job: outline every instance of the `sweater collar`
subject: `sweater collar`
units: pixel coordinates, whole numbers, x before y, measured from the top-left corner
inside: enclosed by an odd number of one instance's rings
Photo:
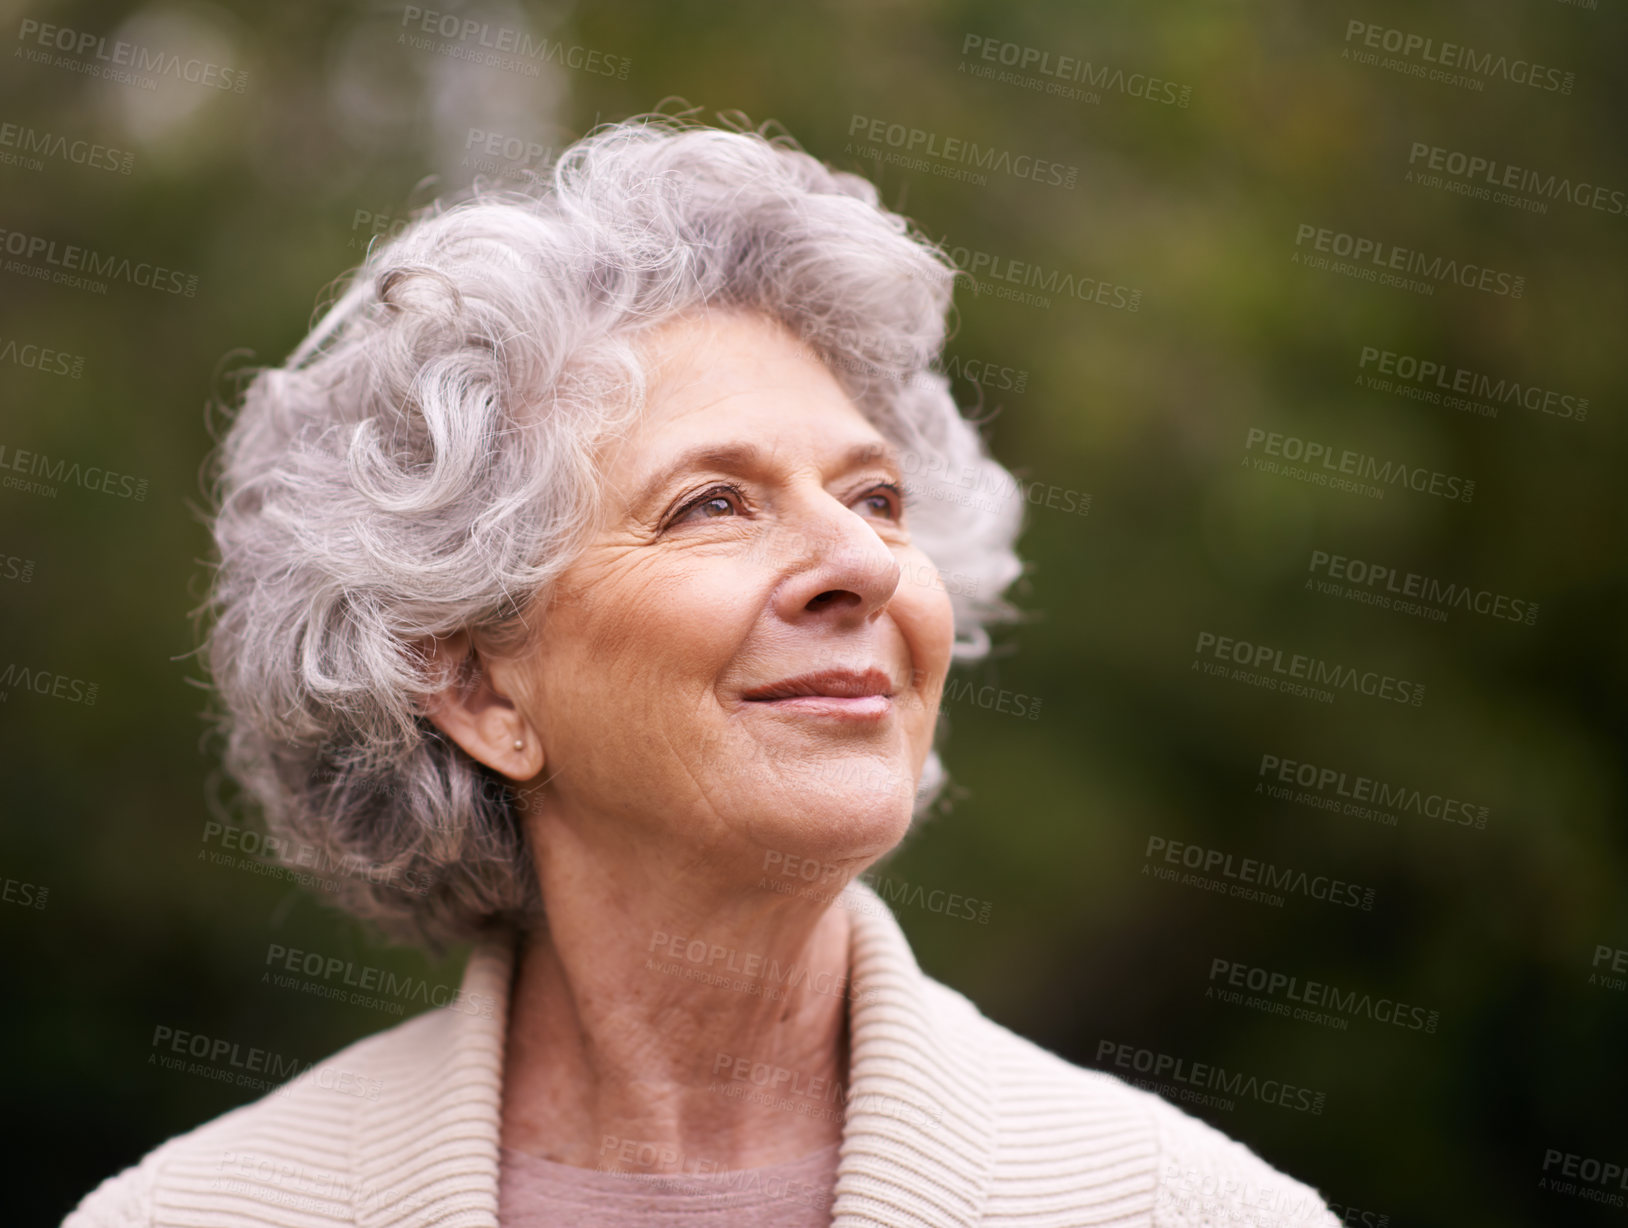
[[[980,1218],[994,1154],[993,1084],[987,1056],[960,1021],[971,1005],[923,975],[893,914],[871,888],[857,879],[844,890],[841,903],[850,910],[850,1062],[847,1105],[831,1228],[907,1228],[925,1223],[952,1226],[975,1224]],[[508,935],[483,941],[471,952],[457,1002],[412,1022],[414,1045],[381,1047],[378,1099],[367,1104],[352,1149],[357,1223],[368,1228],[429,1228],[433,1225],[497,1228],[503,1044],[516,941]]]

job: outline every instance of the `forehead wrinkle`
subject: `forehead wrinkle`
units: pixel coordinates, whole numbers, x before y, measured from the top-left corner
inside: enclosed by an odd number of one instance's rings
[[[680,400],[681,404],[662,422],[664,428],[741,399],[771,401],[780,394],[804,392],[803,382],[793,377],[776,361],[772,347],[750,342],[744,348],[757,367],[749,386],[714,392],[706,386],[709,375],[707,352],[715,352],[731,313],[706,312],[697,317],[670,322],[642,339],[662,401]],[[722,470],[745,471],[764,468],[784,447],[779,438],[757,444],[741,439],[721,439],[690,446],[675,460],[662,464],[646,477],[634,477],[625,485],[615,484],[627,511],[642,508],[685,469],[705,466]],[[874,431],[876,426],[851,399],[810,344],[777,319],[742,312],[742,320],[792,346],[795,354],[827,377],[843,406],[854,411]],[[837,465],[842,470],[877,461],[898,471],[900,463],[896,447],[878,431],[874,439],[848,444]],[[638,424],[649,427],[648,404]],[[699,336],[684,337],[684,328],[695,329]],[[633,441],[631,436],[623,436],[622,447]]]

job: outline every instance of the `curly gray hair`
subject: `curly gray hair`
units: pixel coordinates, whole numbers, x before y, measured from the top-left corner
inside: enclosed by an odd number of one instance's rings
[[[647,117],[602,127],[563,152],[547,182],[518,192],[481,189],[430,207],[368,257],[283,366],[255,370],[213,459],[215,566],[204,651],[217,693],[226,769],[263,810],[280,855],[332,872],[336,901],[395,936],[440,947],[496,926],[530,924],[541,901],[510,789],[424,718],[423,701],[452,681],[413,645],[462,631],[501,652],[520,649],[537,628],[525,615],[573,559],[602,496],[597,447],[635,422],[646,390],[639,335],[679,314],[705,307],[749,309],[779,320],[810,343],[866,417],[901,453],[913,488],[912,536],[949,580],[959,661],[987,654],[989,624],[1018,617],[1001,595],[1023,568],[1014,552],[1024,501],[935,372],[956,270],[860,177],[830,170],[786,138]],[[915,795],[918,819],[946,783],[935,749]]]

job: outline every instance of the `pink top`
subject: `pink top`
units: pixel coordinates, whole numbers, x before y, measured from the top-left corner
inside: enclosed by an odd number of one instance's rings
[[[840,1142],[793,1161],[749,1169],[711,1171],[703,1164],[668,1173],[615,1172],[564,1165],[505,1147],[500,1150],[499,1228],[665,1228],[676,1223],[686,1228],[826,1228],[830,1224]]]

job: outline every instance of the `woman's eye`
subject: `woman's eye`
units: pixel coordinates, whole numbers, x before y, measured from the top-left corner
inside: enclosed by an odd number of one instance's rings
[[[674,518],[672,523],[676,524],[698,514],[705,519],[712,519],[724,514],[732,514],[735,509],[729,497],[741,498],[740,492],[736,488],[724,486],[711,489],[684,507]]]
[[[706,518],[712,518],[712,511],[720,509],[724,512],[733,512],[733,506],[726,496],[719,495],[711,497],[692,507],[690,511],[707,511]]]
[[[863,496],[863,501],[896,520],[902,517],[905,501],[902,489],[893,483],[884,483]]]
[[[693,500],[676,513],[669,523],[669,528],[694,518],[714,519],[737,515],[745,503],[745,496],[737,487],[725,485],[711,488]],[[901,520],[906,502],[903,490],[896,484],[889,482],[880,484],[861,496],[859,502],[895,521]]]

